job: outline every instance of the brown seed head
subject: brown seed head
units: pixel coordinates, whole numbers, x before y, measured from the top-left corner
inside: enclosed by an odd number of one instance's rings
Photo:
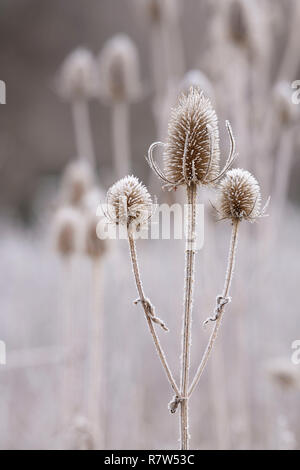
[[[77,210],[70,207],[63,207],[57,210],[55,215],[54,224],[55,244],[58,252],[63,256],[69,256],[78,250],[79,240],[81,228],[81,219],[80,214]]]
[[[97,232],[97,226],[100,219],[95,214],[91,214],[86,217],[85,236],[85,250],[87,255],[94,259],[98,259],[104,255],[107,250],[107,240],[102,239],[98,237]]]
[[[261,205],[261,199],[260,188],[256,179],[247,171],[240,169],[231,169],[226,175],[220,183],[218,205],[217,209],[221,219],[244,220],[254,221],[258,217],[261,215],[260,207]]]
[[[108,191],[107,196],[107,204],[108,206],[107,213],[111,221],[116,224],[121,224],[130,227],[138,227],[144,224],[152,214],[152,199],[146,187],[134,176],[128,176],[116,182]]]
[[[62,185],[64,201],[70,204],[75,206],[81,204],[83,198],[91,187],[93,183],[93,173],[91,167],[86,162],[82,160],[77,161],[73,162],[66,167],[63,177],[63,181]]]
[[[107,41],[102,50],[99,56],[99,68],[100,90],[100,94],[105,100],[120,101],[135,101],[141,94],[141,88],[138,53],[136,46],[132,40],[126,35],[120,34]]]
[[[171,186],[188,185],[193,182],[197,184],[206,184],[218,175],[220,154],[219,145],[219,133],[217,116],[213,108],[209,99],[197,88],[191,87],[189,93],[180,97],[178,106],[173,109],[171,115],[168,127],[168,137],[164,153],[164,165],[166,178],[170,181]]]
[[[89,50],[82,48],[78,48],[69,55],[65,60],[61,68],[58,79],[58,90],[65,99],[73,100],[91,97],[94,93],[95,89],[95,63],[93,55]]]

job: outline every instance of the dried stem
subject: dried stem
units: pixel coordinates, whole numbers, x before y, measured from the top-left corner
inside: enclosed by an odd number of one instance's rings
[[[187,187],[188,207],[188,218],[186,250],[185,283],[184,314],[182,332],[183,330],[182,353],[181,382],[181,417],[180,421],[181,437],[181,449],[184,450],[188,449],[188,441],[189,437],[188,426],[188,394],[189,378],[190,358],[191,336],[192,310],[195,260],[195,247],[196,235],[195,231],[196,227],[196,198],[197,188],[196,184],[193,183]]]
[[[180,393],[166,359],[165,354],[162,348],[155,330],[148,308],[149,302],[146,298],[144,293],[140,276],[137,258],[136,248],[135,241],[132,234],[128,230],[128,237],[132,264],[136,285],[139,297],[144,310],[149,329],[153,339],[155,347],[170,384],[177,397]]]
[[[78,157],[87,159],[93,168],[95,165],[95,156],[91,128],[88,106],[87,100],[83,99],[78,99],[72,103],[72,109],[73,119]]]
[[[112,105],[112,130],[113,152],[114,157],[115,173],[117,178],[121,178],[129,174],[130,170],[130,147],[129,124],[129,114],[128,103],[124,102],[117,102]]]
[[[214,327],[212,332],[206,349],[204,353],[197,371],[188,392],[188,397],[190,397],[198,383],[201,377],[206,365],[218,334],[226,304],[228,302],[223,302],[220,307],[215,323]],[[225,279],[223,291],[222,296],[223,299],[227,299],[229,292],[234,270],[236,248],[237,244],[237,238],[239,221],[233,221],[233,225],[230,246],[227,269]]]

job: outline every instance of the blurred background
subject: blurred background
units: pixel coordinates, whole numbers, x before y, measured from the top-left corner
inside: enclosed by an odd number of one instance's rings
[[[253,172],[261,186],[264,201],[270,195],[269,217],[241,228],[232,298],[216,348],[191,402],[191,449],[296,449],[300,447],[299,405],[300,365],[292,364],[293,342],[300,339],[299,289],[300,173],[299,104],[294,103],[292,83],[300,77],[300,1],[294,0],[133,0],[0,0],[0,79],[6,83],[6,104],[0,106],[0,340],[6,342],[6,365],[0,365],[0,449],[92,449],[172,449],[178,447],[179,413],[170,415],[167,405],[173,397],[151,342],[142,310],[131,303],[136,297],[126,240],[104,243],[96,239],[96,209],[112,182],[131,172],[143,180],[159,202],[185,202],[182,188],[174,195],[164,191],[144,160],[151,142],[166,140],[168,116],[180,93],[192,85],[200,87],[213,102],[219,118],[222,159],[224,165],[230,148],[224,120],[231,121],[239,155],[235,165]],[[144,288],[171,332],[158,332],[175,376],[179,383],[184,256],[182,241],[141,240],[138,245]],[[202,322],[214,311],[215,299],[222,289],[231,227],[225,222],[216,222],[209,200],[216,196],[212,191],[200,190],[199,201],[205,204],[205,245],[197,255],[191,374],[196,370],[212,326],[203,329]]]

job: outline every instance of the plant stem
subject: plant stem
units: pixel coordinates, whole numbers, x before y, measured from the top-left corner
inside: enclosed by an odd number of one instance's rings
[[[78,99],[72,103],[72,110],[77,152],[78,153],[77,157],[82,159],[86,159],[91,165],[93,168],[95,165],[95,158],[91,127],[88,106],[88,102],[84,99]]]
[[[182,353],[181,382],[181,411],[180,424],[181,433],[180,437],[181,441],[181,449],[184,450],[188,449],[188,444],[189,434],[188,429],[189,425],[188,418],[188,394],[189,378],[190,358],[191,336],[192,310],[195,261],[195,247],[196,235],[195,231],[196,227],[196,200],[197,186],[193,183],[187,187],[188,206],[188,210],[186,251],[185,284],[184,312],[182,332],[183,330]]]
[[[121,178],[129,174],[130,170],[130,146],[129,123],[129,108],[128,103],[124,102],[115,102],[112,107],[112,140],[113,144],[114,166],[115,166],[114,170],[117,178]]]
[[[147,310],[146,303],[146,298],[143,289],[138,265],[136,249],[135,241],[132,234],[128,230],[128,236],[130,251],[131,259],[135,280],[136,285],[139,297],[144,310],[149,329],[153,339],[155,347],[170,384],[177,397],[180,393],[166,359],[165,354],[162,348],[157,335],[152,321]]]
[[[224,311],[225,303],[221,307],[212,332],[206,349],[204,353],[197,371],[188,392],[188,397],[190,397],[198,383],[204,370],[208,360],[217,336],[221,323]],[[236,248],[237,246],[237,238],[239,221],[233,221],[232,233],[231,238],[228,260],[227,268],[224,285],[222,296],[224,298],[228,297],[234,269]]]

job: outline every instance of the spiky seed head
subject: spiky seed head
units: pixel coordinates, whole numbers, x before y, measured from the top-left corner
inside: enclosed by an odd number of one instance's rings
[[[299,111],[297,106],[293,103],[292,98],[292,91],[290,83],[286,81],[280,81],[275,85],[273,93],[276,107],[278,111],[280,119],[283,125],[288,125],[294,123],[299,115]]]
[[[86,217],[85,224],[85,250],[87,255],[93,259],[98,259],[104,255],[107,250],[107,240],[98,237],[97,231],[97,227],[100,219],[94,214],[90,214]]]
[[[54,230],[54,235],[55,245],[57,250],[62,256],[67,257],[78,251],[80,241],[81,225],[81,217],[79,211],[71,207],[66,206],[58,209],[55,215],[53,228]]]
[[[191,87],[188,95],[182,94],[176,107],[172,110],[168,128],[168,136],[163,156],[164,160],[164,166],[166,178],[171,182],[171,186],[189,185],[193,182],[197,184],[206,184],[218,175],[220,155],[218,121],[216,113],[211,104],[210,100],[197,88]]]
[[[93,173],[92,169],[88,163],[83,160],[78,160],[73,162],[66,167],[63,177],[62,188],[63,194],[63,198],[66,203],[76,206],[81,204],[83,198],[91,187],[93,183]]]
[[[219,196],[217,209],[221,219],[229,219],[237,221],[246,220],[253,221],[260,216],[261,199],[260,188],[258,182],[249,172],[242,169],[231,169],[222,180],[219,187]]]
[[[146,187],[134,176],[128,176],[116,182],[108,191],[107,196],[107,204],[108,206],[107,213],[110,219],[113,223],[127,226],[129,228],[138,228],[144,224],[152,216],[152,199]]]
[[[78,48],[69,54],[63,63],[58,78],[58,90],[64,99],[73,100],[85,98],[88,98],[94,95],[95,91],[96,76],[95,75],[95,61],[92,53],[88,50],[84,48]]]
[[[98,62],[99,66],[100,96],[106,100],[119,101],[133,101],[139,98],[141,94],[141,87],[138,52],[135,43],[126,35],[120,34],[107,41],[100,54]]]

